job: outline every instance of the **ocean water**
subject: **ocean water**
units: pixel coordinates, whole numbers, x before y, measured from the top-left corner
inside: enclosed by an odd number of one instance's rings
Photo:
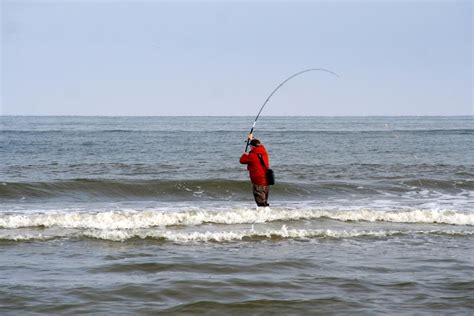
[[[246,168],[237,162],[245,146],[245,136],[253,121],[252,117],[0,117],[0,314],[155,314],[394,314],[398,315],[471,314],[474,306],[474,119],[467,117],[260,117],[255,134],[266,145],[277,180],[270,193],[270,208],[255,209]]]

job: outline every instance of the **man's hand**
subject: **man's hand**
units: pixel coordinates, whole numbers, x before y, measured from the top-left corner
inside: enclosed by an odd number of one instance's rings
[[[248,153],[247,152],[243,152],[243,155],[248,155]]]
[[[252,140],[254,137],[252,133],[249,133],[247,136],[249,140]]]

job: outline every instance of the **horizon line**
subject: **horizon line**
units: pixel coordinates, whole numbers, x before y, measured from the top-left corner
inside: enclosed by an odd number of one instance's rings
[[[101,115],[103,114],[95,115],[87,115],[65,114],[32,115],[28,114],[0,114],[0,117],[255,117],[252,115]],[[394,117],[474,117],[474,114],[462,114],[460,115],[456,114],[454,115],[262,115],[259,117],[329,117]]]

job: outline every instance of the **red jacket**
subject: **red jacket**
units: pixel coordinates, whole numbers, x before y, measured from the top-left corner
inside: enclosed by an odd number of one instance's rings
[[[264,161],[267,168],[270,168],[269,161],[269,157],[267,152],[264,146],[261,145],[251,150],[249,154],[243,154],[240,159],[240,164],[248,164],[247,168],[249,171],[250,178],[252,183],[259,185],[269,185],[266,177],[266,170],[263,166],[258,156],[259,153],[261,155]]]

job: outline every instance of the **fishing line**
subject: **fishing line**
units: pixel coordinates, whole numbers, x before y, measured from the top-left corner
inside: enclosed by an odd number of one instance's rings
[[[250,134],[252,134],[256,125],[257,121],[265,106],[276,92],[278,90],[286,83],[295,77],[296,77],[304,73],[314,71],[321,71],[326,72],[333,75],[337,77],[341,77],[337,74],[329,70],[321,68],[309,68],[311,69],[306,69],[298,72],[290,76],[283,81],[272,91],[263,104],[260,109],[255,119],[252,127],[250,131]],[[249,146],[250,140],[251,139],[247,139],[247,143],[246,145],[245,152],[247,152]]]

